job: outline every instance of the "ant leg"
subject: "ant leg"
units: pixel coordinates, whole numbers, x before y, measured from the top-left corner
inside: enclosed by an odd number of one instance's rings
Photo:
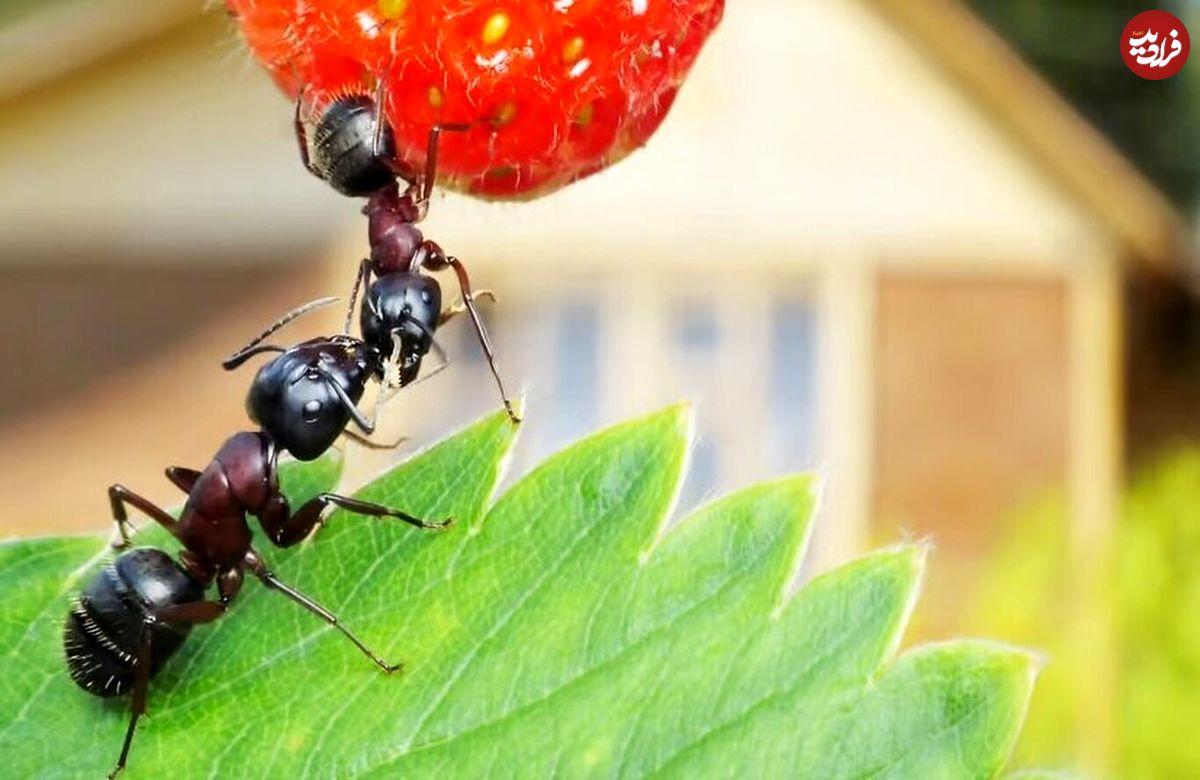
[[[116,766],[108,775],[110,780],[122,771],[125,767],[138,720],[145,712],[152,660],[152,631],[157,624],[165,624],[182,628],[215,621],[224,614],[229,600],[223,593],[221,601],[199,601],[165,607],[146,614],[140,628],[134,664],[135,676],[131,699],[131,717]]]
[[[370,261],[364,258],[361,262],[352,290],[345,319],[343,333],[349,336],[360,290],[369,282],[372,271]]]
[[[511,421],[515,424],[521,422],[521,417],[517,413],[505,390],[499,370],[497,366],[494,351],[482,320],[475,306],[467,270],[458,258],[446,255],[443,249],[433,241],[425,241],[422,245],[426,250],[426,266],[435,271],[449,266],[453,269],[457,277],[462,297],[463,304],[472,321],[479,341],[500,393],[505,408]]]
[[[168,513],[148,500],[134,493],[121,484],[114,484],[109,487],[108,492],[114,521],[121,540],[112,544],[113,549],[124,549],[131,543],[130,530],[134,530],[128,519],[126,504],[132,505],[174,533],[175,519]]]
[[[324,510],[331,506],[336,506],[358,514],[379,518],[395,518],[420,529],[431,530],[441,530],[451,525],[454,520],[436,521],[426,521],[399,510],[330,493],[323,493],[311,499],[292,514],[286,515],[267,512],[259,516],[262,524],[274,544],[286,548],[305,539],[321,521]]]
[[[438,521],[426,521],[399,510],[376,504],[332,493],[325,493],[320,495],[301,508],[297,516],[317,504],[322,509],[329,505],[335,506],[360,515],[382,518],[394,518],[420,529],[427,530],[441,530],[447,528],[453,524],[453,519]]]
[[[171,466],[166,469],[166,477],[183,492],[190,494],[201,475],[201,472],[191,469],[177,466]]]
[[[436,180],[438,154],[441,132],[465,132],[470,130],[473,125],[469,123],[440,123],[432,126],[429,132],[427,141],[425,170],[423,176],[419,204],[422,205],[426,204],[431,196]]]
[[[439,315],[439,327],[455,317],[465,312],[466,308],[465,302],[460,302],[449,307]],[[481,289],[473,293],[474,300],[486,299],[490,302],[495,303],[497,299],[493,291],[486,289]]]
[[[390,450],[395,449],[408,440],[407,436],[400,436],[393,440],[388,442],[382,442],[376,441],[367,436],[350,429],[346,429],[343,433],[344,436],[361,446],[367,449],[379,451]]]
[[[387,86],[387,79],[394,62],[394,53],[392,59],[389,63],[389,66],[377,80],[373,102],[374,107],[372,143],[372,156],[377,159],[384,157],[386,150],[384,146],[384,135],[386,123],[384,102],[386,98]]]
[[[403,669],[403,664],[391,664],[385,661],[366,645],[352,632],[343,625],[335,614],[299,591],[282,582],[265,564],[257,552],[252,547],[245,557],[245,565],[266,587],[283,595],[304,608],[338,630],[385,673],[389,674]]]
[[[296,99],[293,118],[293,128],[297,142],[301,161],[309,172],[318,178],[324,178],[311,162],[307,132],[301,115],[301,111],[304,94],[304,88],[302,88]]]

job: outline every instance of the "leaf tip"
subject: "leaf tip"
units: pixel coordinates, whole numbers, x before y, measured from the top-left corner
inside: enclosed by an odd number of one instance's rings
[[[883,572],[889,572],[888,577],[895,583],[892,587],[897,597],[893,620],[886,639],[884,657],[891,658],[898,652],[904,633],[911,620],[923,589],[927,560],[932,545],[927,539],[914,542],[908,542],[882,549],[843,567],[847,571],[852,571],[859,566],[869,566]]]
[[[511,402],[513,414],[516,418],[516,421],[506,410],[502,414],[503,417],[513,429],[518,428],[520,424],[525,419],[527,408],[527,391],[523,388],[514,400]]]
[[[689,442],[694,439],[695,421],[695,405],[690,401],[682,401],[665,408],[655,416],[674,419],[676,432]]]
[[[1044,652],[998,640],[982,638],[960,638],[922,643],[910,653],[956,658],[975,665],[1007,669],[1017,677],[1023,678],[1023,685],[1030,693],[1037,677],[1048,662],[1048,656]]]

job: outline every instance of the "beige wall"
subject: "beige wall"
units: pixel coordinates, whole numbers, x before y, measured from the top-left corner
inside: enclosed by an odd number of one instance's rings
[[[879,281],[876,318],[875,389],[874,513],[882,536],[893,536],[897,524],[917,535],[931,535],[946,554],[939,556],[939,567],[970,560],[984,551],[1000,531],[995,523],[1038,490],[1061,487],[1068,476],[1069,410],[1068,324],[1064,283],[1060,281],[885,275]]]

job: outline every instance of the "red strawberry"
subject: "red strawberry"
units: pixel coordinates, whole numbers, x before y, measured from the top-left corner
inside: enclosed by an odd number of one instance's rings
[[[435,123],[477,122],[475,130],[443,136],[438,168],[443,184],[496,199],[542,195],[614,163],[646,142],[661,122],[704,41],[722,17],[724,0],[227,0],[253,52],[289,96],[295,97],[302,87],[314,115],[336,95],[371,91],[378,77],[386,78],[386,110],[401,158],[414,169],[423,166],[428,129]]]

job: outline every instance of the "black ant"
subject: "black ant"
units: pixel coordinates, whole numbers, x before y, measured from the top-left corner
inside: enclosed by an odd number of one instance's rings
[[[322,493],[293,512],[278,485],[277,457],[284,450],[301,460],[312,460],[332,445],[348,421],[365,422],[355,405],[378,358],[372,347],[356,339],[340,336],[308,341],[287,350],[258,371],[247,405],[262,428],[230,436],[203,471],[169,467],[165,476],[188,495],[179,519],[118,483],[108,490],[120,550],[130,545],[127,505],[135,507],[169,530],[183,547],[176,562],[164,551],[145,547],[124,552],[94,578],[72,604],[64,632],[64,645],[71,679],[90,693],[107,698],[131,691],[131,717],[113,776],[125,766],[139,717],[145,712],[149,680],[180,647],[193,626],[212,622],[224,615],[241,588],[247,570],[271,590],[278,591],[338,630],[386,674],[402,668],[383,660],[323,606],[277,579],[253,545],[246,514],[254,514],[273,545],[286,548],[301,542],[320,523],[323,512],[332,506],[370,517],[397,519],[421,529],[441,530],[453,521],[428,522],[399,510],[333,493]],[[236,366],[255,354],[280,348],[256,346],[270,330],[226,361]],[[205,600],[205,591],[215,583],[218,600]],[[275,329],[309,308],[311,303],[275,324]]]
[[[507,411],[514,424],[521,420],[505,391],[486,329],[476,307],[467,270],[459,259],[446,253],[436,242],[425,239],[416,225],[425,217],[436,178],[439,140],[442,132],[471,130],[472,124],[436,124],[429,131],[424,172],[420,174],[397,159],[393,130],[381,116],[386,84],[381,77],[373,97],[362,94],[345,95],[328,104],[316,122],[311,150],[301,111],[304,99],[303,90],[295,103],[294,128],[301,158],[308,171],[345,195],[368,198],[362,212],[367,216],[371,258],[362,260],[351,297],[345,328],[348,333],[360,288],[366,286],[359,324],[364,340],[385,356],[398,350],[401,385],[416,376],[440,322],[441,288],[436,280],[420,272],[453,269],[462,294],[463,308],[469,315]],[[393,378],[382,377],[386,386]],[[400,181],[407,185],[401,193]]]

